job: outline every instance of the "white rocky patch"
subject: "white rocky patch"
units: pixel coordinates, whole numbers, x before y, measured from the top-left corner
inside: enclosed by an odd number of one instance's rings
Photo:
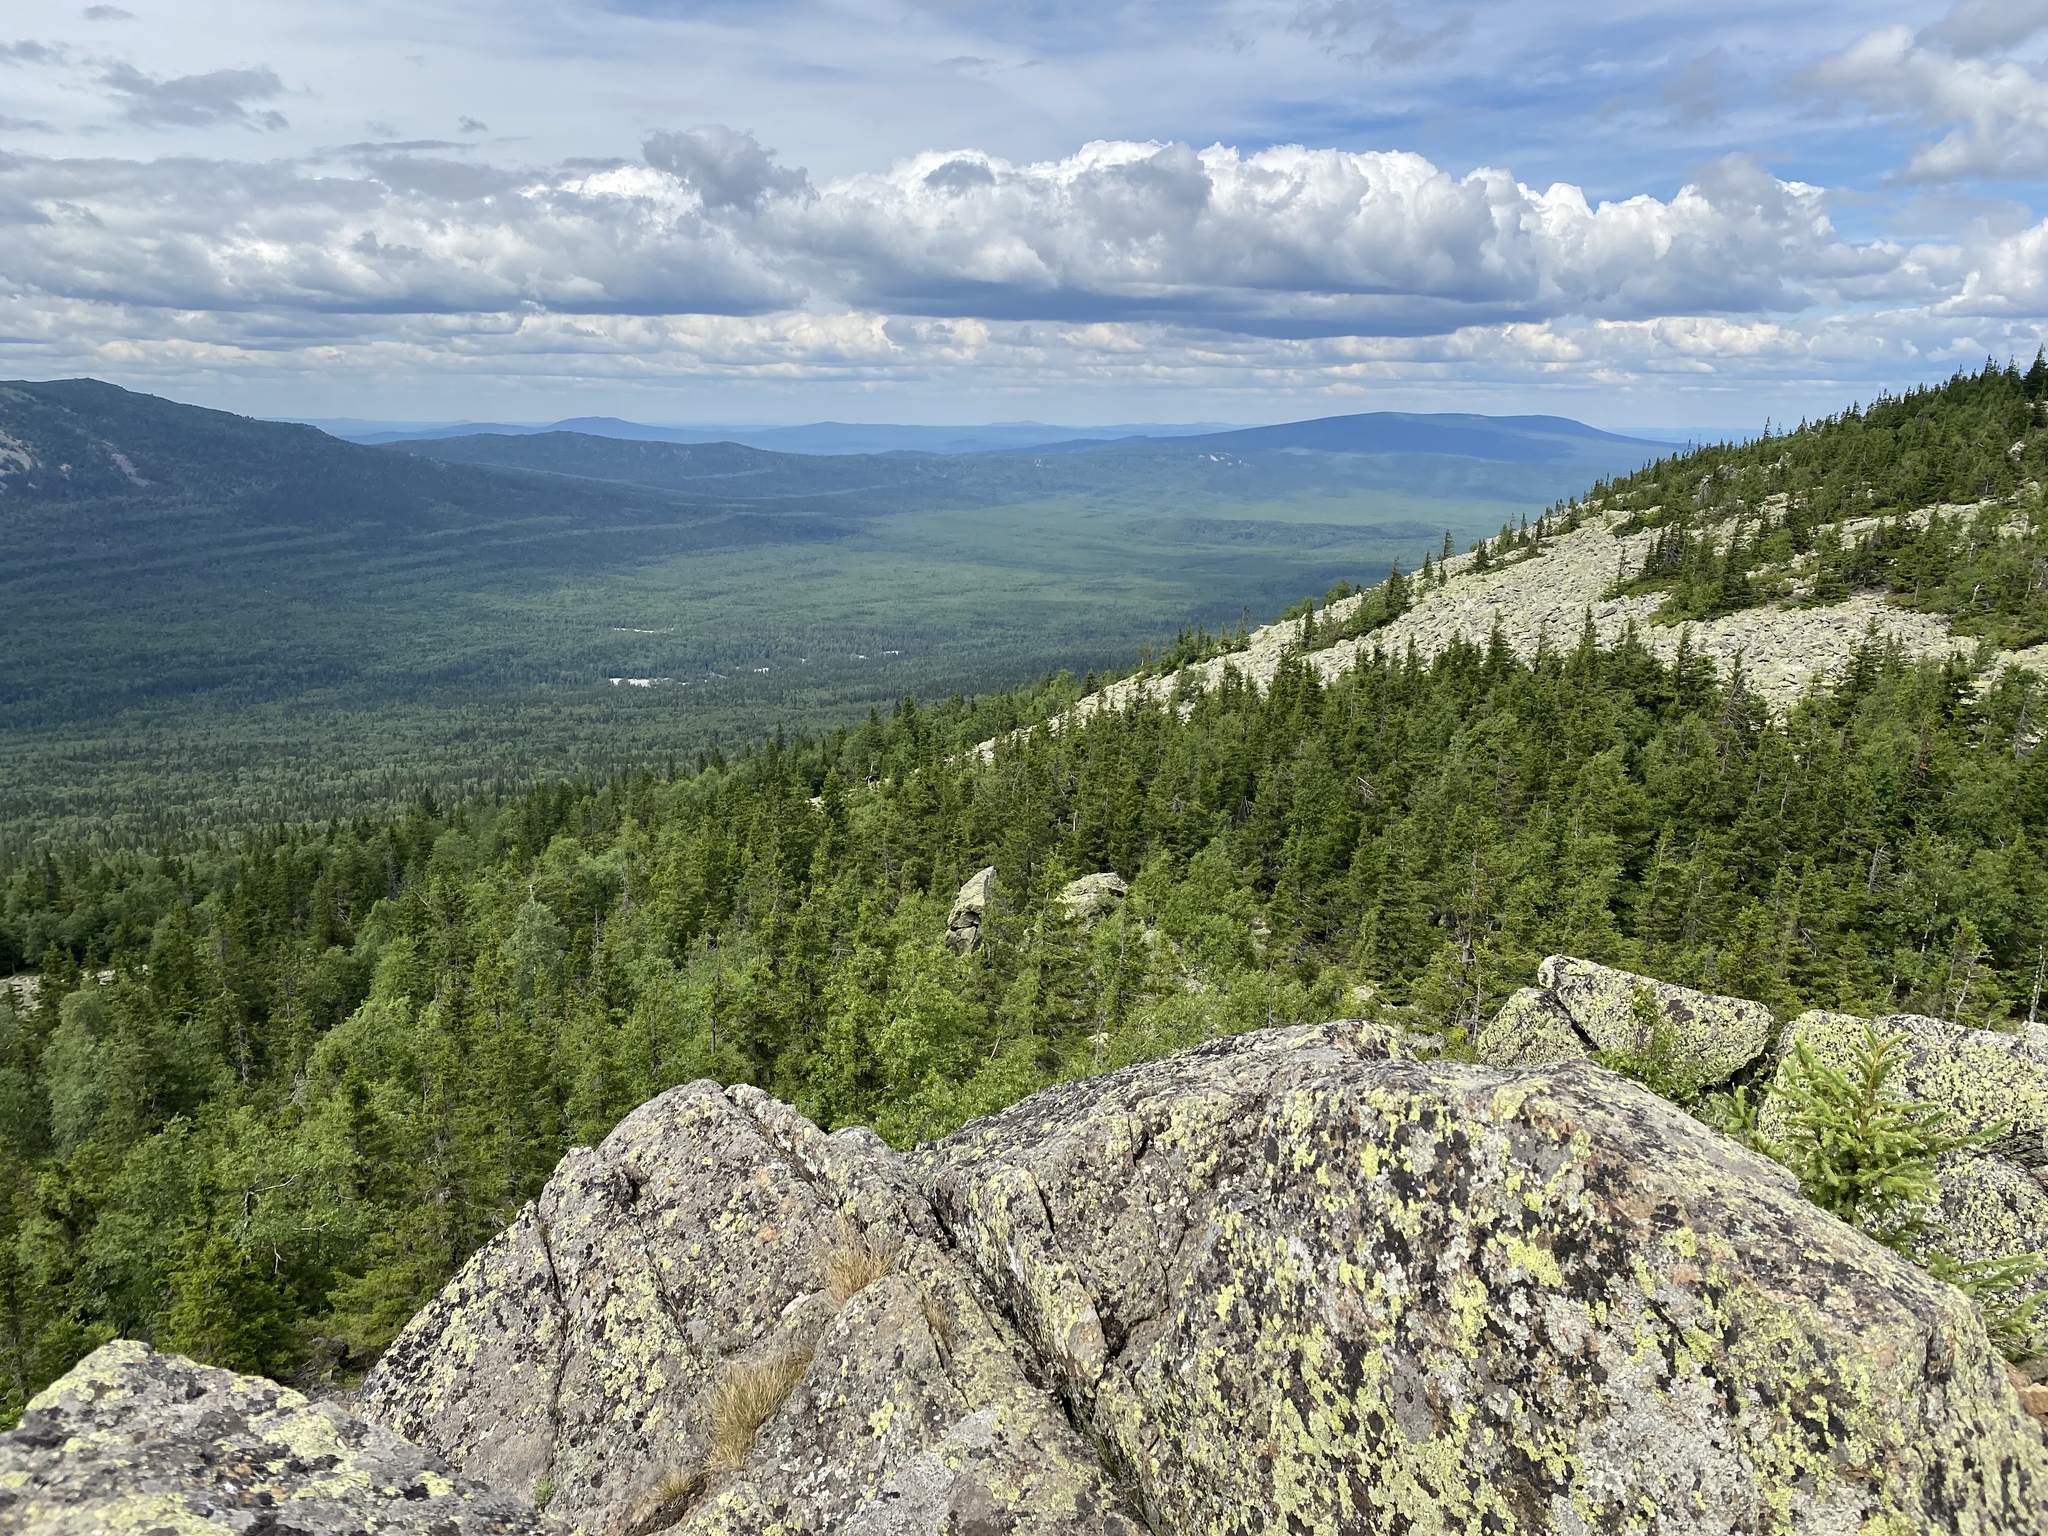
[[[1664,595],[1608,597],[1619,577],[1639,571],[1657,533],[1618,534],[1625,514],[1590,511],[1577,531],[1546,539],[1534,557],[1499,557],[1487,571],[1476,571],[1472,553],[1445,560],[1448,584],[1418,592],[1408,613],[1372,633],[1306,651],[1304,658],[1327,684],[1375,652],[1430,660],[1461,639],[1484,648],[1495,633],[1522,659],[1575,646],[1589,616],[1599,644],[1610,647],[1633,627],[1641,644],[1668,663],[1684,644],[1712,660],[1725,678],[1740,660],[1746,687],[1776,712],[1786,711],[1814,682],[1832,680],[1871,640],[1897,645],[1909,657],[1976,656],[1977,641],[1954,635],[1944,617],[1901,609],[1866,593],[1815,609],[1767,604],[1715,619],[1668,627],[1654,622]],[[1126,678],[1082,699],[1048,724],[1053,731],[1139,700],[1163,703],[1183,684],[1206,691],[1232,669],[1263,691],[1288,657],[1301,652],[1307,621],[1295,618],[1259,628],[1244,649],[1189,666],[1176,674]],[[2048,673],[2048,645],[1992,654],[1983,676],[1989,678],[2016,664]],[[1361,593],[1317,610],[1314,623],[1319,632],[1340,627],[1366,599]],[[1977,505],[1942,505],[1908,515],[1922,525],[1931,514],[1976,513]],[[1845,539],[1877,525],[1877,519],[1841,524]],[[993,738],[975,749],[983,760],[993,760]]]

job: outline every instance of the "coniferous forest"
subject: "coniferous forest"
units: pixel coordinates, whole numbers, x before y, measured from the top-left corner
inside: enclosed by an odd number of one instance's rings
[[[6,867],[0,901],[0,969],[36,972],[0,1009],[0,1394],[10,1420],[36,1388],[115,1334],[277,1376],[358,1369],[465,1258],[535,1193],[557,1158],[663,1087],[704,1076],[760,1084],[829,1128],[862,1122],[908,1146],[1050,1083],[1267,1023],[1367,1014],[1435,1036],[1454,1055],[1545,953],[1563,951],[1795,1010],[1915,1011],[1997,1028],[2038,1013],[2048,950],[2048,769],[2039,678],[2019,670],[1982,685],[1965,663],[1914,662],[1873,642],[1831,691],[1815,691],[1781,719],[1706,662],[1584,640],[1520,660],[1504,645],[1458,645],[1432,660],[1377,653],[1331,684],[1290,663],[1264,694],[1242,683],[1045,730],[1081,690],[1065,676],[988,698],[902,704],[834,732],[689,764],[329,825],[280,826],[144,854],[36,853]],[[1746,448],[1708,449],[1596,489],[1660,527],[1667,507],[1737,517],[1782,489],[1766,539],[1804,507],[1865,504],[1871,517],[1948,497],[2008,494],[2041,522],[2012,441],[2037,420],[2035,377],[1997,368]],[[1855,560],[1844,545],[1840,583],[1967,617],[1955,582],[1899,585],[1899,561]],[[967,956],[940,942],[957,887],[993,864],[999,899]],[[1069,880],[1108,869],[1131,881],[1124,903],[1085,925],[1055,898]],[[2000,640],[2025,644],[2035,588],[1987,609],[1977,579],[1965,584]],[[1938,554],[1990,559],[1958,520]]]

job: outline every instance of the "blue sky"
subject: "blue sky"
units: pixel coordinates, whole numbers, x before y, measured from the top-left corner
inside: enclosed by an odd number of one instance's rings
[[[1033,0],[818,0],[295,4],[137,0],[86,6],[16,0],[0,33],[0,376],[92,374],[183,398],[269,414],[540,419],[599,411],[651,420],[1262,420],[1372,408],[1553,411],[1607,424],[1754,427],[2039,346],[2048,320],[2048,0],[1893,6],[1410,4],[1397,0],[1187,0],[1175,5]]]

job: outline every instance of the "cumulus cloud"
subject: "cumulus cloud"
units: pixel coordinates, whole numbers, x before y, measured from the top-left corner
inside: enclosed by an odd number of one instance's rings
[[[435,157],[446,141],[349,146],[365,167],[358,177],[306,176],[287,166],[220,162],[59,161],[19,156],[0,164],[0,196],[37,216],[0,227],[0,270],[52,293],[206,309],[281,304],[337,309],[437,312],[527,304],[570,312],[756,313],[780,307],[842,304],[899,314],[1074,322],[1163,320],[1261,336],[1442,334],[1466,326],[1559,318],[1799,311],[1816,303],[1938,298],[1955,291],[1954,255],[1940,248],[1845,242],[1832,227],[1820,188],[1776,178],[1740,157],[1716,162],[1667,201],[1645,196],[1594,205],[1568,183],[1537,190],[1494,168],[1455,177],[1419,155],[1279,147],[1247,156],[1228,147],[1100,141],[1058,161],[1017,164],[976,152],[935,153],[818,186],[740,132],[705,128],[650,137],[645,161],[519,173]]]
[[[1897,175],[1903,181],[1929,183],[1972,177],[2009,178],[2048,175],[2048,82],[2019,60],[1994,61],[1980,55],[1983,50],[2023,40],[2044,24],[2048,3],[2015,0],[2011,6],[1980,14],[1972,6],[1957,7],[1942,23],[1917,37],[1904,25],[1878,29],[1794,77],[1794,86],[1832,103],[1859,99],[1878,115],[1950,130],[1939,138],[1919,144]]]
[[[1481,169],[1459,179],[1417,155],[1280,147],[1247,156],[1223,147],[1098,142],[1061,161],[1016,165],[985,155],[933,154],[822,187],[813,202],[770,205],[761,218],[777,242],[851,301],[913,313],[1085,319],[1167,316],[1258,334],[1424,333],[1565,314],[1612,316],[1796,309],[1848,287],[1899,281],[1900,254],[1886,246],[1853,247],[1835,235],[1820,189],[1771,177],[1745,161],[1722,161],[1667,202],[1646,196],[1592,206],[1575,186],[1530,189],[1503,170]]]
[[[1594,201],[1569,184],[1532,188],[1500,168],[1455,175],[1416,154],[1099,141],[1061,159],[1016,163],[978,151],[920,154],[881,171],[815,183],[743,133],[709,128],[651,136],[643,160],[511,170],[388,145],[363,145],[346,175],[280,161],[65,159],[0,153],[0,349],[9,367],[121,372],[326,366],[622,377],[969,378],[1025,389],[1063,379],[1363,390],[1384,379],[1467,375],[1580,381],[1887,368],[1893,381],[1949,366],[1951,352],[2029,351],[2048,305],[2048,224],[1977,219],[1948,243],[1847,239],[1832,225],[1826,193],[1735,156],[1711,163],[1673,196]]]
[[[289,126],[284,116],[275,110],[252,111],[250,104],[272,99],[283,93],[279,77],[268,68],[233,69],[161,79],[143,73],[127,63],[114,63],[104,70],[99,81],[122,102],[124,118],[138,125],[200,127],[221,123],[240,123],[253,128],[276,130]]]
[[[750,135],[719,125],[706,125],[684,132],[660,131],[647,139],[642,148],[646,161],[695,191],[706,209],[757,209],[768,197],[796,197],[808,189],[808,176],[802,169],[777,167],[773,162],[775,151],[764,148]]]
[[[802,294],[732,230],[705,220],[700,199],[673,176],[643,165],[537,176],[363,145],[363,174],[307,176],[287,164],[188,159],[151,162],[0,157],[0,203],[26,213],[0,222],[0,268],[14,282],[51,296],[199,311],[296,308],[317,312],[452,313],[529,306],[572,312],[756,312],[797,303]]]

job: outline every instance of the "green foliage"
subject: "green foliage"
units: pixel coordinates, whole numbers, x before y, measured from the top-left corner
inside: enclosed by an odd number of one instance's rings
[[[1819,1061],[1804,1040],[1795,1045],[1792,1072],[1778,1092],[1786,1101],[1788,1130],[1779,1156],[1799,1178],[1802,1192],[1818,1206],[1896,1250],[1906,1253],[1930,1231],[1926,1212],[1934,1199],[1938,1160],[1981,1139],[1944,1132],[1949,1113],[1933,1105],[1901,1098],[1886,1087],[1900,1063],[1906,1037],[1865,1026],[1863,1041],[1846,1067],[1838,1068]]]
[[[1781,1006],[1928,1012],[1994,1026],[2027,1004],[2048,895],[2048,756],[2023,746],[2024,679],[1972,696],[1956,671],[1874,650],[1840,689],[1771,722],[1691,660],[1668,665],[1628,641],[1518,661],[1505,647],[1457,646],[1427,665],[1378,655],[1331,684],[1292,664],[1262,694],[1236,681],[1184,701],[1015,734],[1073,699],[1071,683],[892,710],[833,733],[666,775],[640,772],[315,827],[275,827],[176,854],[53,852],[0,865],[0,935],[14,955],[43,956],[35,1004],[0,1011],[0,1217],[0,1391],[10,1405],[112,1332],[179,1343],[211,1358],[288,1372],[318,1338],[341,1343],[356,1366],[536,1191],[566,1147],[596,1141],[634,1104],[697,1076],[758,1083],[831,1128],[863,1122],[908,1145],[1053,1083],[1247,1028],[1366,1011],[1459,1041],[1552,951],[1576,952],[1689,985],[1738,985]],[[975,955],[956,959],[939,942],[958,884],[993,863],[1000,895]],[[1107,868],[1131,881],[1126,901],[1085,926],[1056,901],[1067,880]],[[1647,1028],[1634,1072],[1680,1099],[1669,1043]]]
[[[1778,1091],[1786,1102],[1787,1128],[1782,1146],[1767,1145],[1757,1134],[1755,1115],[1742,1092],[1723,1102],[1721,1127],[1785,1163],[1797,1175],[1806,1198],[1958,1287],[1977,1304],[1992,1342],[2011,1360],[2027,1359],[2041,1346],[2038,1313],[2046,1293],[2028,1294],[2023,1287],[2041,1270],[2041,1259],[2033,1254],[1966,1262],[1953,1256],[1947,1231],[1934,1216],[1937,1168],[1944,1157],[1997,1139],[2004,1126],[1965,1136],[1945,1130],[1949,1112],[1930,1104],[1902,1098],[1888,1086],[1901,1061],[1906,1037],[1865,1025],[1863,1039],[1840,1069],[1818,1061],[1807,1042],[1796,1043],[1789,1080]]]
[[[1593,1052],[1594,1061],[1635,1081],[1680,1107],[1694,1109],[1701,1101],[1706,1084],[1691,1054],[1685,1050],[1681,1036],[1664,1016],[1651,987],[1638,986],[1632,999],[1636,1040],[1628,1049]]]
[[[1882,594],[1905,607],[1948,617],[1957,632],[2012,649],[2048,640],[2048,511],[2028,489],[2048,480],[2048,406],[2015,367],[1987,363],[1982,370],[1846,412],[1741,446],[1719,444],[1661,460],[1632,475],[1598,484],[1591,498],[1632,513],[1624,529],[1658,531],[1642,566],[1619,582],[1617,593],[1666,593],[1658,620],[1669,623],[1711,619],[1775,598],[1825,605],[1862,591]],[[1951,510],[1910,516],[1942,503]]]

